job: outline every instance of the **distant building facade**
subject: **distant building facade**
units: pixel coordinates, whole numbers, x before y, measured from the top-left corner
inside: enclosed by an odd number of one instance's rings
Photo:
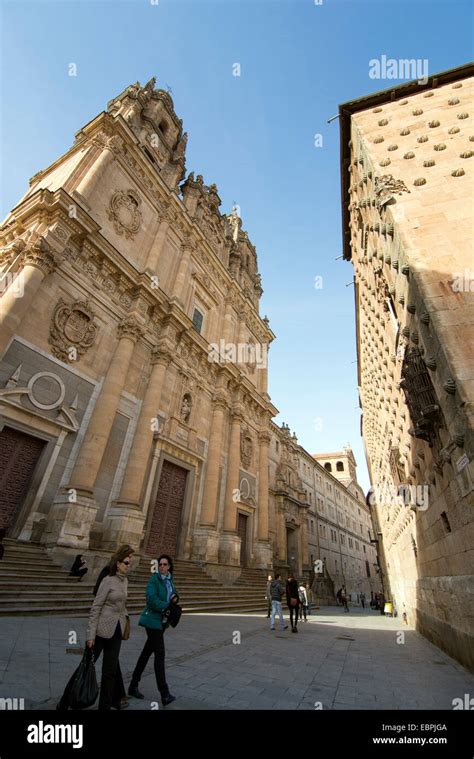
[[[272,542],[275,568],[285,574],[291,570],[296,576],[320,581],[322,593],[318,599],[321,603],[334,603],[334,594],[343,584],[355,600],[363,591],[369,602],[372,594],[381,591],[379,568],[373,536],[371,514],[363,492],[357,482],[355,460],[351,448],[335,454],[321,454],[321,460],[327,464],[333,459],[344,468],[337,473],[345,475],[340,480],[321,462],[319,454],[311,455],[299,445],[295,434],[291,435],[287,425],[278,426],[272,422],[269,454],[270,508],[270,538]]]
[[[474,669],[474,589],[473,566],[474,530],[474,258],[472,228],[472,205],[474,194],[473,66],[466,66],[429,77],[426,83],[409,82],[340,106],[343,207],[344,259],[352,261],[354,272],[359,395],[363,413],[362,428],[372,487],[369,499],[373,507],[386,592],[424,635],[469,667]]]

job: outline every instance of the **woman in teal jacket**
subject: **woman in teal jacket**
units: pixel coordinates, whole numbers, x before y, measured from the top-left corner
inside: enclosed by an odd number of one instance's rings
[[[128,691],[129,695],[140,699],[144,698],[138,687],[143,672],[152,653],[154,654],[154,666],[158,690],[164,707],[176,699],[170,692],[166,681],[165,670],[165,660],[164,631],[167,625],[163,620],[163,614],[170,607],[171,603],[177,603],[179,596],[174,586],[172,578],[173,568],[172,559],[167,555],[161,555],[158,559],[158,572],[154,573],[148,582],[146,590],[146,607],[140,617],[139,625],[145,627],[147,640],[136,665]]]

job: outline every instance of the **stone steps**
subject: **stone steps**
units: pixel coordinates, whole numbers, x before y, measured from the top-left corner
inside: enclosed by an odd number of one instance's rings
[[[88,616],[93,598],[92,592],[98,572],[80,581],[70,576],[68,571],[54,564],[44,547],[38,544],[18,543],[10,539],[4,540],[5,554],[0,566],[0,616],[62,615],[75,616]],[[189,561],[176,561],[173,578],[180,595],[183,610],[187,613],[209,613],[216,612],[239,613],[261,612],[266,610],[266,603],[263,598],[262,576],[259,570],[244,570],[241,579],[232,586],[224,586],[207,574],[201,566]],[[141,557],[140,562],[129,575],[129,596],[126,608],[132,613],[141,613],[145,603],[145,589],[150,576],[150,557]]]

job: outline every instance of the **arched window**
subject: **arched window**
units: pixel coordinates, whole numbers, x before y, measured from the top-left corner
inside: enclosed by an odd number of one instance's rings
[[[168,125],[166,121],[167,120],[162,120],[159,125],[159,128],[163,135],[166,135],[166,133],[168,129]]]
[[[343,462],[339,461],[336,464],[336,470],[339,471],[344,471],[344,466]]]
[[[332,467],[330,462],[328,462],[324,464],[325,469],[330,472],[332,472]]]

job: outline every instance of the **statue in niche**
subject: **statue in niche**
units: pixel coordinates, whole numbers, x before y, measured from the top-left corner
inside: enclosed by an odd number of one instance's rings
[[[181,406],[180,417],[182,422],[186,424],[189,423],[190,416],[192,408],[192,401],[190,393],[186,393],[183,398]]]

